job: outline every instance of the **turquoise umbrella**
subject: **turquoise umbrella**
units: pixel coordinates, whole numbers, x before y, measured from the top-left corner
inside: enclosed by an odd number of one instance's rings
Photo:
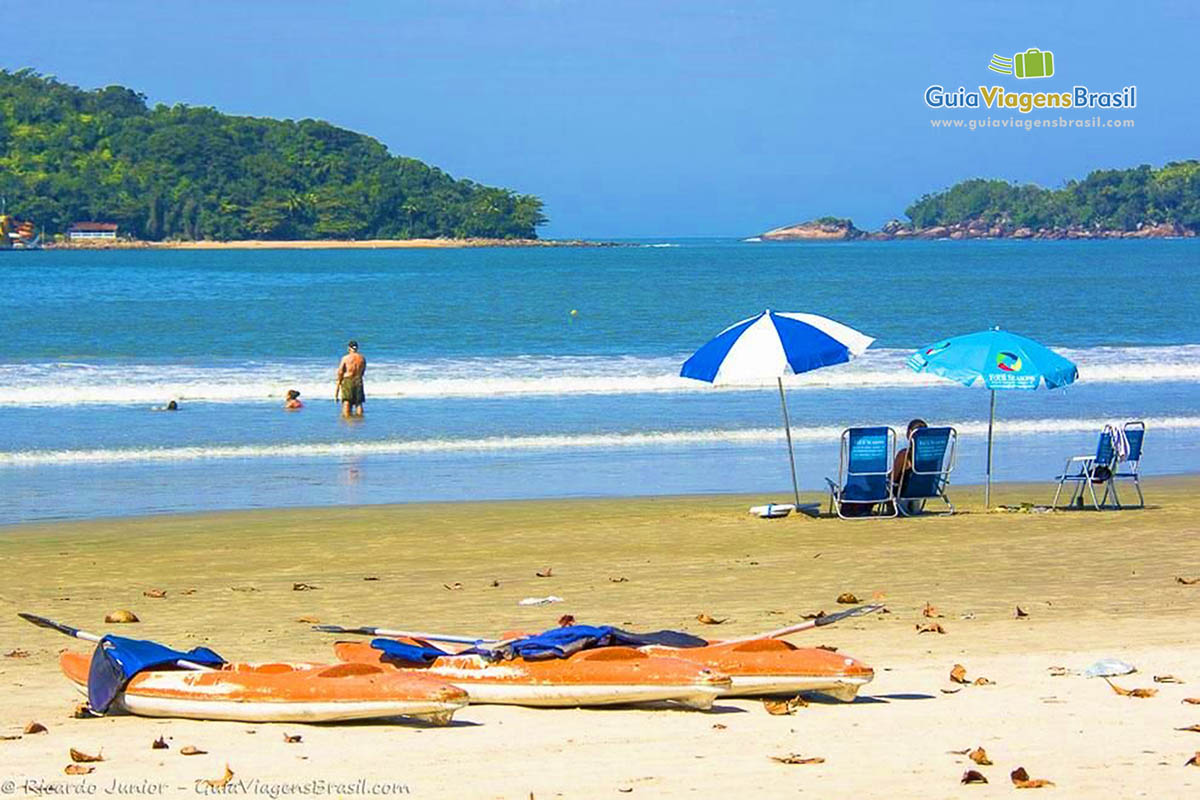
[[[947,339],[917,350],[906,362],[915,372],[930,372],[970,387],[982,378],[983,386],[991,391],[987,453],[987,478],[985,486],[985,507],[990,507],[993,431],[997,390],[1035,390],[1044,384],[1049,389],[1067,386],[1078,378],[1078,369],[1074,363],[1034,340],[996,328]]]

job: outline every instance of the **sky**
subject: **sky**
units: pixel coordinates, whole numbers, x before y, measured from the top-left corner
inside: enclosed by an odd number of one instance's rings
[[[1200,35],[1200,4],[1185,2],[872,2],[581,0],[468,1],[348,0],[344,2],[42,1],[25,29],[7,25],[0,43],[0,69],[31,68],[86,89],[118,84],[143,92],[151,103],[203,105],[239,115],[321,119],[378,138],[395,154],[418,158],[451,174],[543,197],[550,222],[540,232],[546,237],[744,236],[825,214],[852,218],[859,227],[876,228],[922,195],[971,177],[991,177],[1056,187],[1093,170],[1199,157],[1200,90],[1194,58]],[[949,112],[927,108],[923,97],[931,83],[953,89],[998,85],[1012,91],[1111,91],[1137,85],[1136,109],[1069,112],[1062,117],[1133,119],[1132,129],[933,129],[931,119],[1023,118],[1012,111]],[[1054,52],[1055,76],[1021,80],[988,71],[991,55],[1011,56],[1033,47]]]

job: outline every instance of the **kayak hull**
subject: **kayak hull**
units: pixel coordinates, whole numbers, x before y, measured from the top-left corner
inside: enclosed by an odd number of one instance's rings
[[[580,652],[568,658],[539,661],[516,660],[496,663],[474,656],[440,658],[426,666],[392,661],[365,642],[337,642],[334,647],[336,657],[345,662],[387,665],[400,672],[425,675],[449,682],[467,691],[472,704],[505,704],[538,707],[585,707],[671,701],[699,709],[711,708],[713,700],[731,687],[729,677],[704,666],[674,658],[647,655],[631,648],[616,647]]]
[[[421,675],[404,675],[364,665],[277,664],[234,664],[220,670],[204,671],[176,670],[149,671],[136,675],[114,703],[116,710],[140,716],[251,722],[285,722],[300,723],[331,722],[408,716],[439,724],[449,723],[454,712],[467,704],[467,692],[446,683]],[[67,652],[60,657],[61,671],[85,695],[91,655]]]

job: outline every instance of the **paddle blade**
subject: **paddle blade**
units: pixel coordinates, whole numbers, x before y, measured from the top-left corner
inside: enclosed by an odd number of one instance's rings
[[[312,630],[325,633],[349,633],[367,635],[374,635],[374,629],[365,627],[351,628],[330,624],[320,624],[312,626]]]
[[[86,639],[91,637],[82,634],[80,630],[44,617],[25,612],[18,612],[18,616],[24,620],[39,627],[45,628],[59,632],[72,637]]]
[[[814,622],[816,626],[825,626],[845,619],[876,612],[883,609],[883,604],[869,604],[864,605],[816,618]]]

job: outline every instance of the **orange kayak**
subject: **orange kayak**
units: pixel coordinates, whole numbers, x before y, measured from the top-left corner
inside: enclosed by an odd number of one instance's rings
[[[707,646],[694,648],[674,648],[655,646],[641,648],[646,652],[685,660],[731,675],[731,687],[723,692],[723,696],[754,696],[808,692],[819,692],[847,702],[852,701],[861,687],[874,679],[873,669],[854,658],[819,648],[800,648],[782,639],[762,638],[728,643],[712,642]]]
[[[466,691],[431,677],[364,664],[317,665],[282,663],[247,664],[240,663],[209,671],[175,670],[149,670],[134,676],[117,700],[117,707],[139,716],[258,722],[323,722],[408,716],[439,724],[448,724],[454,712],[468,703]],[[65,651],[60,657],[60,666],[66,677],[86,694],[91,655]]]
[[[702,665],[681,659],[648,654],[629,647],[609,647],[582,651],[564,659],[489,661],[478,655],[455,656],[438,658],[428,665],[393,661],[366,642],[339,641],[333,646],[338,659],[344,662],[376,665],[385,664],[404,674],[421,674],[449,682],[467,691],[472,703],[507,704],[546,707],[596,706],[661,701],[674,701],[695,708],[710,708],[715,698],[730,688],[730,677]]]

